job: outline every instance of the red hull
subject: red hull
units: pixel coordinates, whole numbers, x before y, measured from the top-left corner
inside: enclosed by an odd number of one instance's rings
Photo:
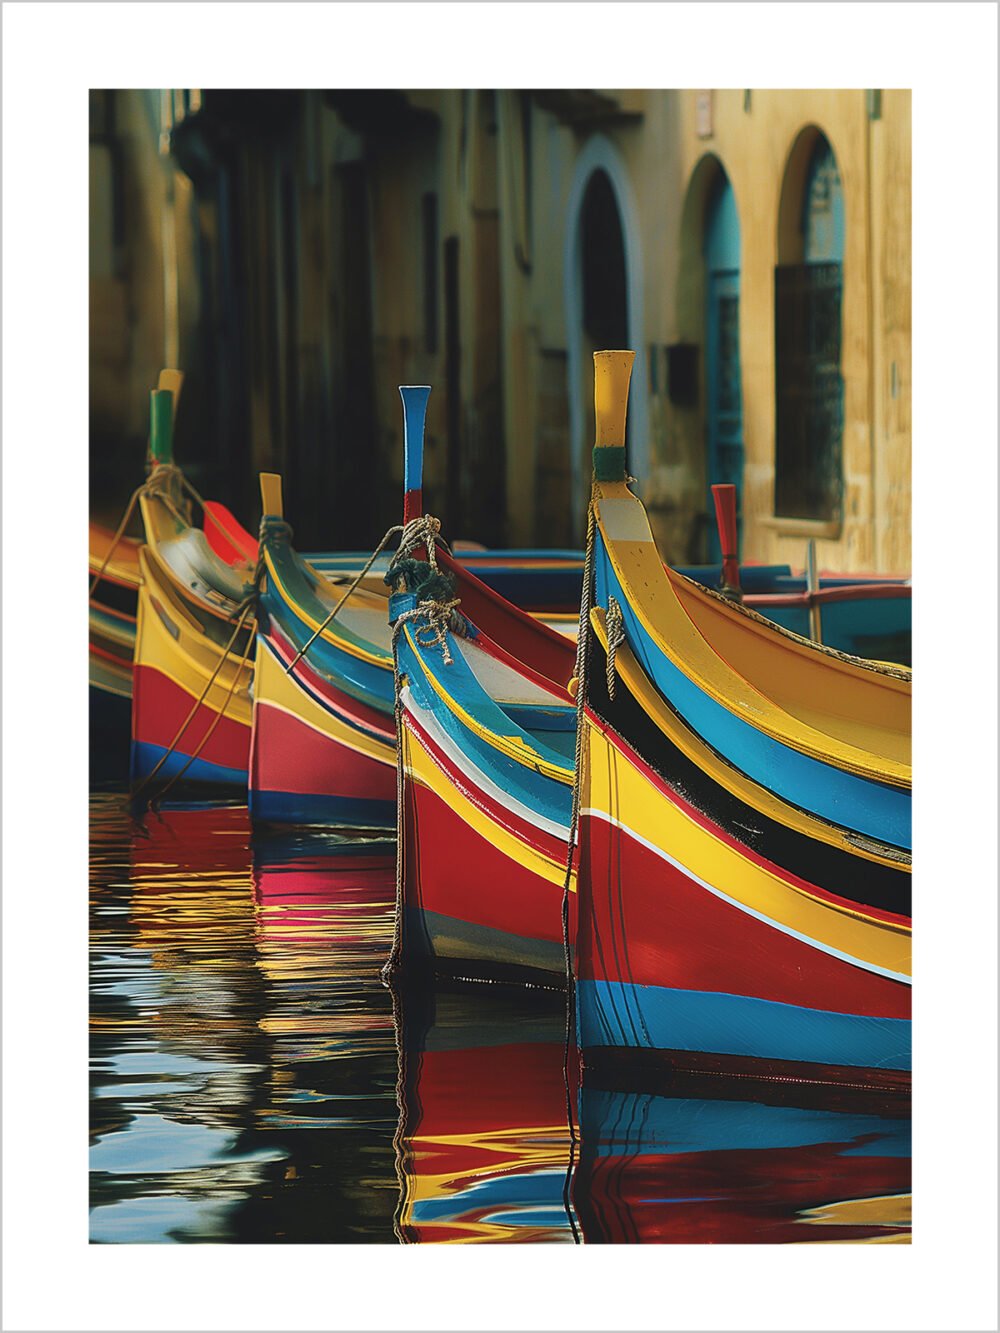
[[[513,965],[519,953],[525,966],[563,975],[562,887],[546,879],[512,859],[464,821],[440,797],[425,786],[408,780],[405,787],[406,819],[404,900],[408,918],[417,913],[422,919],[433,952],[437,954],[437,931],[481,942],[481,962]],[[576,937],[576,894],[570,895],[570,939]]]
[[[170,747],[196,700],[155,667],[136,666],[133,677],[132,738],[137,742],[164,748]],[[248,725],[225,716],[221,717],[207,705],[202,704],[174,747],[175,755],[192,756],[218,718],[210,737],[198,752],[198,759],[224,768],[248,770],[251,730]]]
[[[581,818],[581,876],[593,886],[589,904],[592,918],[579,941],[578,974],[582,979],[741,995],[815,1009],[891,1018],[910,1018],[910,987],[833,956],[754,917],[714,895],[620,829],[597,817]]]
[[[395,769],[320,733],[285,711],[258,702],[255,715],[254,738],[251,765],[251,790],[295,794],[394,802],[396,787]]]

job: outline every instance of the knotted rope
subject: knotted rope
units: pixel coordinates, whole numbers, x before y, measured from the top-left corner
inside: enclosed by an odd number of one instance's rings
[[[330,613],[297,653],[286,669],[286,673],[291,672],[315,641],[333,621],[343,606],[360,584],[394,535],[401,534],[399,545],[390,564],[390,572],[411,556],[413,551],[422,546],[427,548],[430,566],[437,574],[436,544],[440,539],[440,521],[429,515],[422,515],[403,525],[395,525],[388,529],[360,571],[351,582]],[[387,573],[386,582],[390,579]]]
[[[622,609],[614,596],[609,596],[606,614],[607,650],[606,667],[608,696],[613,701],[616,693],[616,653],[618,648],[625,643]]]

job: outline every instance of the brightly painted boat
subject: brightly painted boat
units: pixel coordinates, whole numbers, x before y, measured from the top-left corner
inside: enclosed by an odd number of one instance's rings
[[[245,791],[250,747],[253,628],[252,609],[254,570],[249,564],[229,565],[212,549],[204,531],[192,525],[179,473],[172,460],[172,395],[168,389],[152,391],[151,473],[139,499],[147,543],[140,552],[140,583],[133,677],[131,771],[133,792],[155,795],[182,778],[185,783]]]
[[[911,1130],[909,1097],[804,1102],[793,1097],[756,1101],[743,1081],[689,1080],[662,1092],[628,1091],[584,1085],[580,1092],[579,1157],[573,1173],[572,1202],[585,1244],[653,1243],[704,1244],[791,1243],[909,1243],[911,1227]]]
[[[262,580],[260,588],[249,801],[255,822],[265,824],[295,823],[360,828],[396,828],[396,737],[392,643],[385,578],[367,578],[349,597],[294,550],[283,516],[280,479],[271,473],[262,475]],[[572,670],[573,647],[538,619],[512,606],[443,548],[435,549],[435,560],[484,628],[514,645],[513,651],[529,655],[539,671],[567,679]],[[427,388],[403,387],[406,470],[405,523],[421,523],[420,480]],[[424,533],[413,552],[402,551],[403,557],[421,555]],[[394,571],[402,558],[399,550],[391,559]]]
[[[434,571],[426,563],[395,591],[390,603],[399,690],[400,775],[400,937],[394,957],[410,972],[564,985],[566,969],[562,911],[574,912],[566,869],[574,763],[575,712],[567,689],[575,667],[575,645],[483,587],[442,549]],[[426,392],[403,389],[408,441],[406,517],[419,513],[418,473],[413,459],[421,443]]]
[[[467,988],[460,994],[437,991],[400,995],[396,1006],[400,1068],[398,1081],[399,1123],[396,1137],[400,1193],[395,1230],[403,1243],[572,1242],[571,1218],[567,1210],[570,1141],[564,1067],[565,1006],[562,999],[536,991],[489,993]]]
[[[821,649],[662,569],[642,504],[628,489],[624,469],[624,421],[632,354],[608,352],[594,357],[598,436],[593,459],[594,605],[589,620],[582,742],[579,842],[580,915],[576,957],[578,1030],[585,1065],[658,1061],[672,1067],[765,1070],[774,1077],[900,1084],[910,1074],[910,672]]]

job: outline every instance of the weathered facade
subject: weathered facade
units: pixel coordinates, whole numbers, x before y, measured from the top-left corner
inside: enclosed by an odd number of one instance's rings
[[[650,505],[664,557],[684,562],[711,555],[710,481],[738,482],[744,557],[800,565],[810,537],[825,568],[906,572],[910,563],[910,97],[906,91],[510,91],[224,93],[178,91],[100,94],[92,105],[92,433],[96,473],[108,458],[132,481],[146,391],[161,364],[177,359],[187,374],[177,453],[252,522],[256,470],[275,467],[287,474],[288,512],[305,544],[369,546],[399,514],[401,478],[399,383],[431,383],[425,497],[450,534],[495,543],[562,544],[582,538],[592,425],[590,353],[599,346],[633,346],[637,354],[630,405],[629,462]]]

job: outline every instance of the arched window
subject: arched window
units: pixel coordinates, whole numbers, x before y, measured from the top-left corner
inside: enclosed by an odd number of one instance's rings
[[[713,514],[710,486],[715,483],[731,483],[737,488],[737,512],[741,511],[744,454],[739,327],[740,259],[740,227],[734,191],[727,176],[719,167],[705,209],[704,244],[706,305],[705,310],[707,476],[709,485],[708,514]],[[709,559],[722,558],[715,524],[708,521]]]
[[[844,248],[844,209],[841,182],[833,150],[824,135],[814,128],[800,133],[786,169],[779,222],[779,260],[775,280],[776,420],[775,507],[777,515],[833,522],[841,516],[842,484],[843,380],[841,373],[842,271]]]

